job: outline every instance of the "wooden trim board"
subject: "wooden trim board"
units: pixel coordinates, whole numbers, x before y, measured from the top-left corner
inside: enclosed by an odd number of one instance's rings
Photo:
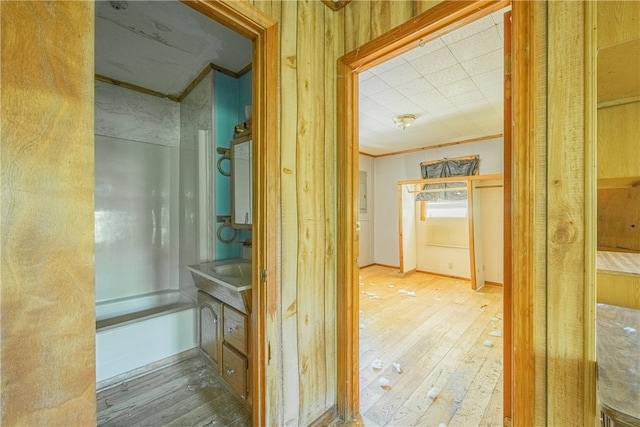
[[[499,138],[503,136],[503,134],[496,134],[480,137],[467,139],[459,141],[447,142],[434,145],[420,147],[416,148],[381,154],[376,155],[367,153],[360,151],[360,154],[375,158],[391,156],[395,155],[404,154],[422,151],[452,146],[470,143],[479,142],[487,140],[495,139]]]

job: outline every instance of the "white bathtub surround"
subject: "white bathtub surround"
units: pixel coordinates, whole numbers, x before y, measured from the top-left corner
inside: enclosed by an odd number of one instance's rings
[[[132,371],[191,349],[197,347],[197,328],[196,324],[197,310],[194,303],[176,291],[145,295],[139,298],[127,298],[104,302],[97,305],[98,326],[96,332],[96,382],[101,382],[113,377]]]
[[[180,104],[172,101],[144,94],[99,81],[95,82],[95,134],[168,146],[178,146],[180,142]]]
[[[125,324],[146,319],[160,315],[164,315],[194,307],[194,301],[177,290],[165,290],[131,297],[119,298],[96,303],[96,331],[104,331],[111,328],[124,326]]]

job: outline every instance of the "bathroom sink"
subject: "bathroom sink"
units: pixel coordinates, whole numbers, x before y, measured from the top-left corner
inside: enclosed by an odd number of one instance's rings
[[[232,260],[214,261],[193,265],[187,267],[192,273],[195,280],[197,276],[215,284],[220,285],[234,291],[242,292],[251,289],[252,285],[251,280],[252,269],[251,262],[245,259],[230,259]],[[197,284],[202,282],[199,279],[196,283],[200,289],[203,287]]]
[[[213,267],[212,270],[215,274],[222,276],[226,278],[236,278],[250,283],[251,279],[251,264],[247,262],[240,262],[238,263],[226,264]]]

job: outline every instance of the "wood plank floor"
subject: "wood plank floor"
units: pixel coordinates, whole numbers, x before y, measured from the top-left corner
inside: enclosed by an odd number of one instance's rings
[[[397,269],[379,266],[360,269],[360,410],[366,427],[385,426],[438,426],[442,423],[448,426],[502,426],[502,363],[503,337],[490,334],[495,331],[502,331],[502,287],[486,286],[477,292],[471,291],[469,281],[448,278],[420,273],[413,273],[404,278],[397,277]],[[376,369],[371,365],[377,360],[384,362],[381,369]],[[398,374],[392,363],[399,363],[402,372]],[[390,384],[382,388],[380,381],[384,377]],[[486,340],[491,340],[492,347],[483,345]],[[435,393],[435,399],[429,398],[430,392]]]
[[[132,380],[121,383],[100,391],[97,395],[98,414],[97,421],[98,426],[151,426],[155,427],[164,426],[242,427],[251,425],[251,415],[247,408],[232,395],[221,382],[206,366],[202,357],[198,355]]]

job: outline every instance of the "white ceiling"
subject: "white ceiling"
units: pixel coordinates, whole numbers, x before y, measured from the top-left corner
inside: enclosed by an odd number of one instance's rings
[[[449,142],[453,142],[499,134],[503,132],[503,15],[506,9],[494,13],[366,71],[360,74],[359,92],[360,151],[372,155],[385,154]],[[411,126],[403,130],[394,125],[393,118],[401,114],[414,114],[417,118]]]
[[[240,71],[252,61],[252,41],[177,1],[130,1],[97,1],[95,8],[95,46],[96,50],[95,72],[104,76],[170,95],[179,95],[210,62],[234,72]],[[119,10],[113,7],[114,3],[122,6]]]

